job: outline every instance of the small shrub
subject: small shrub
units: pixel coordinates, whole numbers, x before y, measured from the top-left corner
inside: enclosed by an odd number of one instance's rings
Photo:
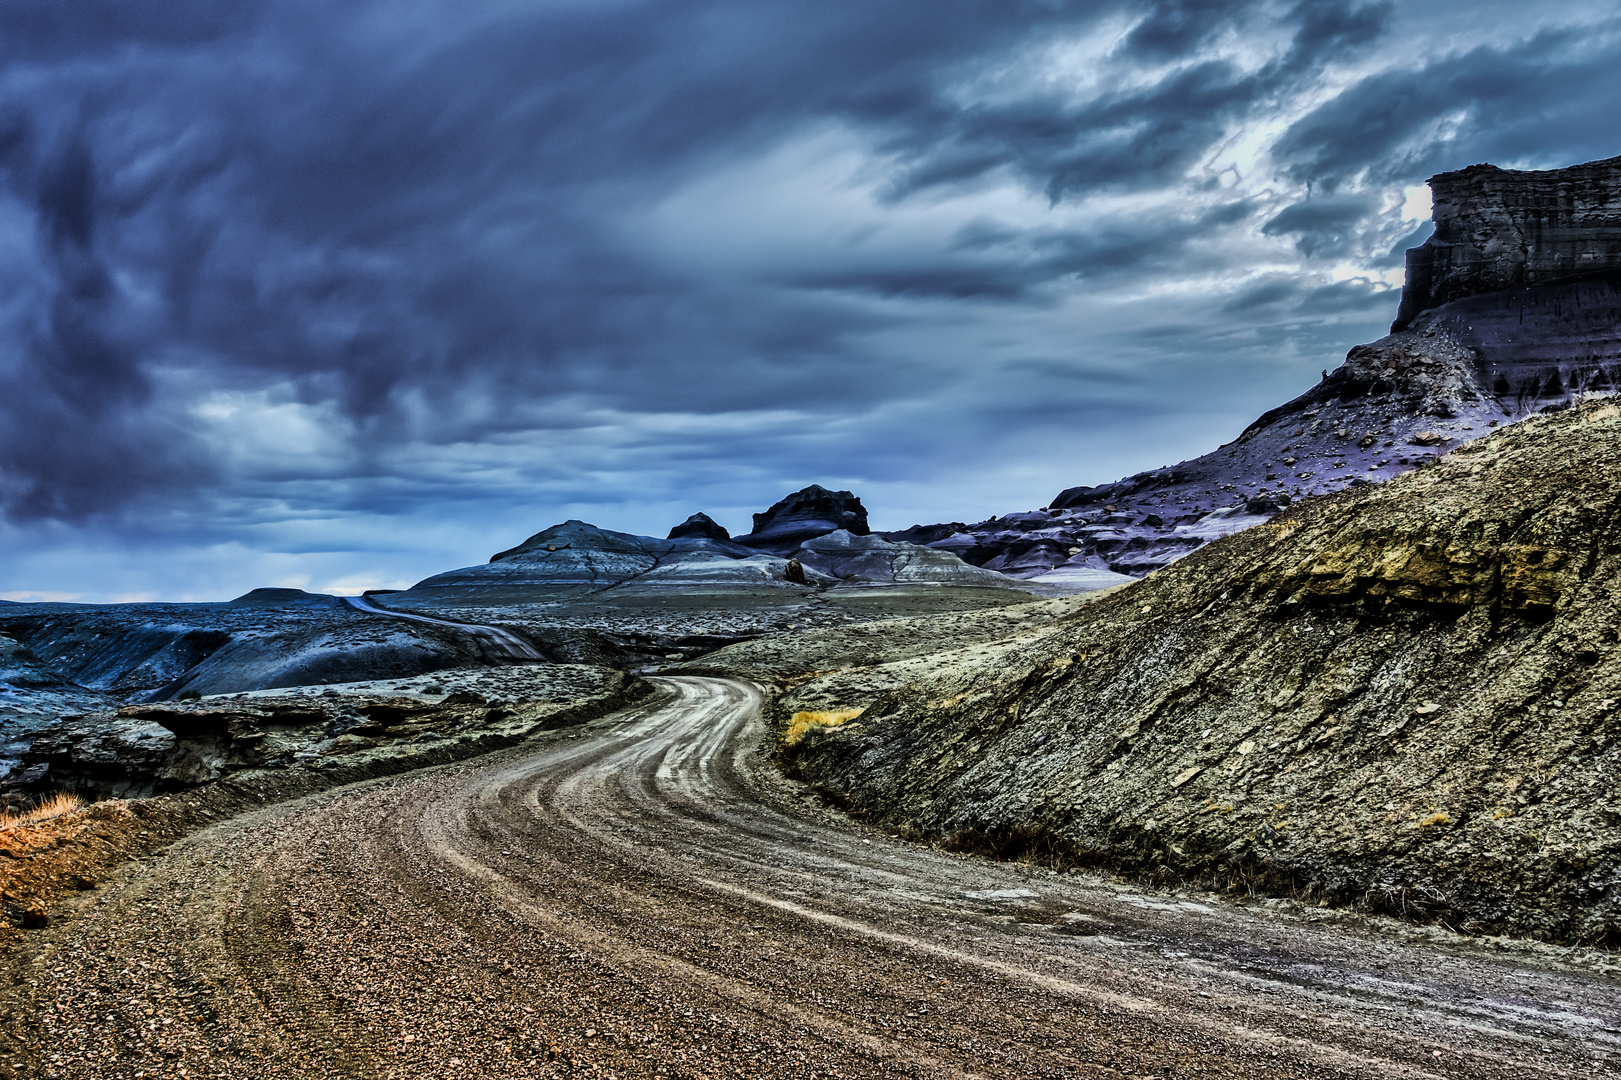
[[[837,727],[860,716],[866,710],[859,708],[823,711],[801,711],[794,714],[783,736],[784,745],[790,747],[795,746],[810,729],[817,727]]]
[[[192,689],[182,690],[176,697],[176,700],[183,701],[189,701],[200,700],[203,695],[199,691]]]

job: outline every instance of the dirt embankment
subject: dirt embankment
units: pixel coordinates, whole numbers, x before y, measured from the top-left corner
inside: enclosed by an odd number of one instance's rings
[[[1621,812],[1613,798],[1621,773],[1621,407],[1599,400],[1512,427],[1393,482],[1311,501],[1091,604],[1060,603],[1048,617],[965,645],[941,636],[940,651],[872,645],[866,660],[848,643],[825,642],[803,655],[801,679],[785,678],[781,660],[726,649],[709,664],[774,676],[790,687],[778,706],[785,721],[802,712],[802,736],[786,755],[789,766],[849,809],[895,831],[1013,855],[1030,854],[1159,876],[1255,886],[1443,920],[1456,927],[1598,942],[1621,939]]]

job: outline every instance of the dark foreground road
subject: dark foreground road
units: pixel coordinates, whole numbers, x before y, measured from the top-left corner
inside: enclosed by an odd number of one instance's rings
[[[822,823],[756,755],[758,692],[727,679],[664,678],[665,694],[634,710],[508,753],[286,803],[216,825],[108,882],[75,917],[51,928],[28,992],[42,1052],[0,1064],[26,1077],[1184,1077],[1592,1077],[1621,1064],[1621,992],[1609,977],[1560,967],[1548,949],[1515,960],[1482,946],[1404,943],[1355,928],[1108,886],[1098,880],[961,858]]]

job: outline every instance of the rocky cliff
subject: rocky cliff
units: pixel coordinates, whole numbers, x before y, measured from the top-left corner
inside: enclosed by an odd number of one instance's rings
[[[974,524],[921,526],[885,536],[952,550],[973,564],[1038,581],[1103,571],[1142,576],[1218,538],[1265,521],[1295,499],[1390,479],[1496,427],[1566,405],[1582,392],[1621,390],[1621,157],[1560,170],[1521,173],[1483,165],[1434,176],[1436,234],[1408,256],[1408,280],[1392,334],[1350,350],[1343,364],[1306,393],[1262,415],[1231,443],[1199,457],[1101,486],[1065,489],[1042,510],[1010,514]]]
[[[1434,234],[1424,244],[1407,252],[1405,288],[1393,331],[1407,327],[1419,313],[1465,297],[1557,282],[1580,276],[1621,273],[1621,156],[1556,170],[1515,172],[1484,164],[1436,175],[1429,180],[1433,198]]]
[[[790,753],[790,765],[832,797],[891,829],[971,847],[1314,895],[1363,906],[1436,916],[1464,929],[1499,928],[1571,940],[1621,942],[1621,817],[1613,798],[1621,767],[1621,405],[1601,399],[1506,429],[1393,481],[1310,501],[1092,603],[1074,602],[1062,623],[966,649],[857,668],[805,655],[804,670],[846,668],[796,686],[783,705],[809,728]]]

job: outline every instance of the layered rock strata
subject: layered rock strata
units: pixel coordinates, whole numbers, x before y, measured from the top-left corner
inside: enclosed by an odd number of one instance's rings
[[[984,849],[1311,894],[1361,906],[1443,918],[1462,929],[1498,928],[1568,940],[1621,942],[1621,818],[1611,799],[1621,772],[1621,405],[1600,400],[1514,426],[1389,483],[1311,501],[1092,603],[1076,603],[1063,623],[992,644],[827,675],[799,685],[783,702],[784,714],[859,717],[838,727],[813,727],[789,753],[790,766],[833,798],[892,830]]]
[[[0,629],[16,638],[56,674],[79,689],[128,698],[140,696],[163,699],[188,691],[210,694],[377,678],[398,678],[479,661],[476,645],[455,632],[430,626],[386,623],[348,608],[339,598],[302,593],[277,599],[275,590],[259,590],[235,601],[211,604],[133,604],[129,605],[17,604],[0,610]]]
[[[435,575],[388,599],[390,604],[442,603],[454,596],[467,603],[517,601],[544,595],[581,598],[607,593],[678,589],[705,590],[932,584],[1015,590],[1020,584],[1006,576],[969,565],[949,552],[839,529],[819,528],[833,518],[866,515],[828,509],[860,500],[817,488],[795,494],[772,509],[789,508],[776,516],[756,515],[770,535],[780,537],[811,529],[816,534],[776,554],[729,540],[691,534],[667,540],[607,530],[574,519],[543,531],[483,564]],[[832,504],[814,492],[829,495]]]
[[[1435,232],[1422,246],[1407,250],[1405,288],[1393,330],[1405,328],[1419,313],[1465,297],[1562,281],[1582,276],[1621,273],[1621,156],[1556,170],[1511,172],[1485,163],[1430,177]]]

